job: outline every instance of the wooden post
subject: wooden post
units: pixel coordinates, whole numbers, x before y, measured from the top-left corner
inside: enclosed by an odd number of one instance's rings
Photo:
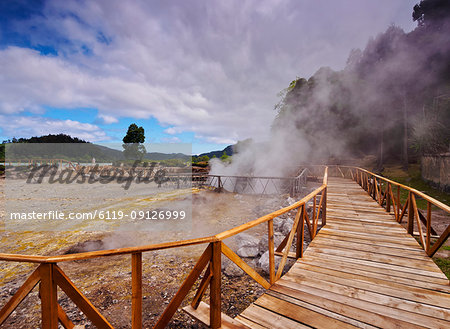
[[[270,280],[270,284],[273,284],[275,281],[275,270],[274,249],[274,236],[273,219],[272,219],[268,221],[268,235],[269,265]]]
[[[401,186],[397,185],[397,214],[398,218],[400,215],[400,187]],[[398,219],[397,217],[397,221],[399,221],[399,218]]]
[[[426,226],[427,230],[426,235],[426,246],[425,250],[428,252],[430,249],[430,244],[431,226],[431,204],[428,200],[427,205],[427,219]]]
[[[221,245],[222,241],[212,242],[212,247],[211,266],[212,276],[210,284],[210,328],[216,329],[221,327]]]
[[[48,263],[44,264],[41,264],[40,269],[41,282],[40,287],[41,306],[42,318],[42,328],[54,329],[58,329],[57,287],[56,283],[53,277],[53,263]]]
[[[414,212],[412,200],[412,194],[413,193],[409,192],[408,197],[408,213],[407,230],[408,234],[412,235],[413,234],[414,224]]]
[[[133,253],[131,258],[132,270],[132,328],[135,329],[142,328],[142,253]]]
[[[218,187],[220,193],[221,190],[221,176],[218,176]]]
[[[388,181],[387,186],[385,194],[386,192],[386,210],[389,214],[390,213],[391,205],[391,200],[390,195],[391,189],[391,185]]]
[[[313,200],[313,210],[312,215],[313,221],[316,216],[316,195],[314,195]],[[320,212],[320,208],[318,211]]]
[[[322,226],[326,225],[326,221],[327,203],[327,188],[326,186],[322,193],[324,193],[323,197],[322,210]]]
[[[297,227],[297,237],[296,254],[296,258],[302,258],[303,256],[303,250],[304,234],[304,230],[306,206],[304,203],[302,207],[302,212],[300,222]]]

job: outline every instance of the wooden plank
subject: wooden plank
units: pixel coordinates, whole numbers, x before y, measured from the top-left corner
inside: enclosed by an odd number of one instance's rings
[[[43,328],[56,329],[58,328],[57,297],[57,286],[55,281],[54,270],[55,265],[51,263],[46,264],[41,264],[39,267],[41,282],[40,287],[41,309],[41,314],[42,318],[41,322]]]
[[[21,255],[4,253],[0,253],[0,260],[3,261],[23,262],[36,263],[45,263],[47,262],[49,257],[42,256],[26,255]]]
[[[261,325],[261,324],[254,322],[250,320],[239,315],[234,318],[234,319],[239,322],[244,324],[253,329],[265,329],[269,328],[269,327]]]
[[[336,247],[334,248],[324,245],[320,245],[320,247],[315,248],[314,246],[308,247],[308,252],[325,253],[323,254],[341,256],[350,258],[382,263],[382,264],[397,265],[413,269],[420,268],[420,269],[441,274],[442,273],[438,267],[434,263],[427,260],[421,260],[396,256],[392,255],[388,255],[349,249],[339,248]]]
[[[196,310],[190,305],[183,308],[183,311],[204,324],[209,327],[210,325],[210,320],[209,316],[210,312],[210,308],[208,304],[201,302]],[[251,328],[243,323],[233,319],[226,315],[222,313],[221,317],[222,319],[221,328],[226,329],[247,329]]]
[[[187,294],[205,267],[209,262],[211,258],[212,254],[212,248],[211,243],[205,250],[193,268],[185,279],[177,292],[170,302],[167,306],[163,313],[158,320],[154,328],[165,328]]]
[[[448,294],[442,292],[434,291],[383,280],[367,277],[361,277],[357,275],[335,271],[331,269],[326,269],[317,270],[317,268],[301,266],[303,267],[291,267],[292,275],[303,277],[308,275],[312,275],[325,281],[346,285],[352,287],[385,294],[389,296],[401,298],[424,303],[438,307],[450,309],[450,300]],[[290,276],[286,276],[287,281]]]
[[[242,319],[255,323],[259,326],[266,328],[277,329],[282,329],[311,328],[311,327],[290,319],[282,315],[265,308],[252,304],[241,314],[238,317],[239,320]]]
[[[295,258],[297,259],[302,257],[303,256],[304,246],[303,248],[304,240],[304,226],[306,210],[306,206],[304,205],[303,204],[301,212],[302,210],[301,219],[299,225],[297,225],[297,230],[296,235],[297,239],[296,240],[296,247]],[[315,196],[314,198],[314,209],[315,207]],[[290,253],[288,253],[288,257],[290,257]],[[273,282],[270,283],[273,284]]]
[[[320,313],[303,308],[282,299],[266,294],[257,299],[254,304],[272,311],[292,320],[314,327],[321,328],[355,328],[355,327],[347,323],[331,318]],[[278,282],[273,286],[278,287]]]
[[[409,246],[395,243],[395,241],[388,241],[390,242],[383,241],[379,241],[375,239],[361,239],[358,237],[351,237],[343,235],[339,235],[331,234],[327,232],[321,230],[321,232],[317,239],[324,239],[336,241],[345,241],[372,246],[388,247],[400,250],[404,250],[410,253],[419,254],[423,254],[425,251],[418,246],[419,245]]]
[[[209,284],[212,277],[211,269],[210,268],[210,263],[207,268],[200,284],[191,304],[191,306],[195,309],[197,309],[200,304],[202,298],[207,289]]]
[[[420,220],[420,216],[419,215],[415,197],[414,194],[411,194],[411,196],[414,212],[415,217],[417,226],[419,231],[419,239],[421,244],[424,249],[426,245],[422,227]]]
[[[374,325],[378,327],[390,328],[394,327],[403,328],[424,328],[424,326],[418,325],[410,321],[412,318],[401,319],[395,314],[397,311],[381,305],[366,303],[362,301],[355,303],[354,299],[318,289],[314,289],[284,280],[276,284],[270,289],[272,290],[324,308],[354,319]],[[327,326],[322,327],[327,328]]]
[[[132,276],[132,328],[135,329],[142,328],[142,253],[134,253],[131,258]]]
[[[390,218],[385,220],[380,220],[379,217],[376,219],[370,219],[366,217],[362,217],[357,215],[353,216],[340,216],[330,215],[329,218],[331,223],[351,225],[362,225],[375,228],[385,227],[394,228],[404,228],[399,224],[395,221]]]
[[[407,237],[403,237],[395,239],[395,240],[388,236],[388,237],[380,236],[376,234],[365,233],[359,232],[354,232],[342,230],[338,230],[330,229],[325,226],[320,230],[332,234],[342,236],[357,237],[355,238],[370,240],[377,240],[387,242],[392,242],[394,241],[399,244],[416,247],[420,245],[414,240]]]
[[[79,308],[96,327],[101,329],[105,328],[112,329],[113,327],[99,311],[95,307],[81,292],[71,281],[63,271],[56,265],[54,265],[54,277],[57,284],[66,294]]]
[[[359,233],[357,232],[372,234],[379,235],[387,237],[402,238],[400,237],[406,238],[410,237],[403,228],[399,227],[385,227],[384,229],[380,228],[372,227],[368,225],[348,224],[342,223],[332,222],[327,225],[327,229],[331,229],[335,230],[352,232]]]
[[[268,282],[262,277],[252,268],[246,263],[235,253],[224,243],[222,241],[222,253],[251,277],[258,283],[266,289],[270,288],[270,283]]]
[[[352,216],[354,217],[332,216],[330,214],[329,218],[331,222],[341,223],[347,223],[348,225],[353,224],[367,225],[377,227],[398,227],[399,224],[397,222],[393,222],[391,219],[385,220],[367,219],[366,217]]]
[[[299,257],[297,257],[295,252],[289,252],[287,256],[288,258],[292,259],[296,259]],[[282,252],[274,252],[274,255],[281,257],[283,257],[284,253]]]
[[[428,305],[416,300],[410,300],[381,293],[378,289],[369,290],[356,287],[351,284],[337,283],[332,281],[326,280],[318,276],[311,276],[309,271],[295,273],[291,272],[284,276],[283,279],[314,288],[320,289],[349,297],[354,299],[363,300],[369,302],[384,305],[393,308],[419,314],[419,316],[427,316],[423,319],[427,321],[427,317],[431,317],[447,321],[450,321],[450,309],[446,308]],[[443,292],[441,298],[446,298],[447,296]],[[408,286],[404,287],[398,286],[402,289],[408,289]],[[311,267],[306,267],[304,268],[308,269]]]
[[[311,266],[318,267],[318,272],[321,268],[330,269],[342,272],[360,275],[362,278],[365,277],[375,278],[414,286],[421,288],[445,292],[450,294],[450,287],[447,280],[441,279],[430,278],[426,276],[393,271],[380,268],[362,265],[356,266],[349,264],[329,259],[321,259],[318,257],[314,257],[314,259],[305,258],[302,260],[302,264],[307,264]]]
[[[442,234],[439,239],[435,242],[429,251],[427,251],[427,253],[431,258],[435,253],[442,245],[448,238],[450,235],[450,225],[448,225],[446,229]]]
[[[441,273],[430,271],[423,270],[419,268],[413,268],[399,265],[382,263],[379,262],[360,259],[356,259],[347,257],[340,255],[332,255],[319,252],[312,251],[311,249],[307,249],[304,256],[313,257],[321,257],[324,259],[332,259],[343,262],[346,262],[350,264],[359,264],[371,266],[376,267],[383,269],[395,270],[395,271],[408,273],[419,274],[424,276],[438,278],[442,279],[447,280],[446,276],[441,272]]]
[[[71,320],[70,320],[65,312],[59,304],[58,302],[57,307],[58,320],[65,329],[73,329],[75,326]]]
[[[319,313],[330,317],[331,318],[344,322],[359,328],[372,329],[376,329],[377,327],[371,325],[357,320],[343,315],[339,313],[330,311],[330,310],[308,303],[296,298],[282,293],[278,291],[271,290],[267,293],[270,295],[289,302],[302,307]]]
[[[319,205],[317,211],[316,217],[314,219],[314,213],[313,216],[313,233],[312,238],[313,240],[317,233],[317,227],[319,216],[321,212],[321,210],[324,210],[324,212],[327,211],[322,208],[323,207],[324,193],[322,193],[319,203]]]
[[[423,260],[429,262],[429,257],[423,252],[418,253],[403,249],[373,245],[361,244],[356,242],[344,241],[336,239],[316,239],[310,243],[309,247],[333,246],[335,247],[368,252],[372,252],[378,254],[387,255],[391,255],[401,257],[408,259],[412,259]]]
[[[0,311],[0,327],[9,316],[17,307],[23,300],[33,289],[36,286],[40,279],[40,271],[39,267],[35,269],[22,285],[16,292],[3,307]]]
[[[221,266],[222,242],[218,241],[211,244],[211,267],[212,277],[210,281],[210,328],[217,329],[221,327]]]
[[[116,255],[131,254],[140,252],[144,252],[158,250],[162,250],[187,246],[209,243],[217,241],[217,238],[213,236],[209,237],[199,238],[194,239],[162,243],[143,246],[107,250],[103,250],[73,254],[60,255],[56,256],[45,257],[44,260],[47,262],[52,262],[57,263],[65,261],[70,261],[94,258],[100,257],[104,257]],[[2,256],[4,254],[0,254],[0,261]]]
[[[269,276],[270,284],[273,284],[275,281],[275,267],[274,246],[274,231],[273,220],[269,220],[271,221],[268,221],[268,240],[269,260]]]
[[[284,254],[280,262],[277,273],[276,274],[276,279],[280,278],[283,270],[286,263],[288,254],[290,249],[292,245],[293,240],[296,233],[297,227],[299,223],[301,214],[304,213],[306,214],[306,212],[302,212],[303,207],[299,207],[294,220],[293,226],[289,235],[289,238],[285,249]]]

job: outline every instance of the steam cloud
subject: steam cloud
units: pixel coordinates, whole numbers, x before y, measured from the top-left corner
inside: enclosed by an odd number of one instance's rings
[[[364,50],[354,49],[349,55],[346,67],[341,71],[336,72],[327,67],[322,67],[310,79],[297,78],[282,93],[282,99],[276,107],[278,114],[273,123],[268,141],[263,143],[239,143],[231,164],[225,164],[215,159],[211,163],[211,174],[235,175],[274,176],[292,175],[301,163],[327,163],[349,159],[360,159],[368,155],[376,156],[380,171],[386,161],[402,161],[407,163],[413,157],[429,151],[429,142],[422,137],[430,135],[440,143],[433,143],[434,150],[449,151],[450,103],[450,83],[450,35],[444,31],[450,31],[450,21],[448,14],[442,20],[422,23],[410,33],[406,33],[399,27],[391,26],[383,33],[369,40]]]

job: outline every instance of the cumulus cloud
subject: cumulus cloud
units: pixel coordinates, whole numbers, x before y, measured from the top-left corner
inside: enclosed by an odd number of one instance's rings
[[[99,114],[98,116],[102,121],[102,122],[106,124],[110,124],[119,122],[120,121],[116,118],[112,116],[105,114]]]
[[[46,118],[35,116],[10,116],[0,115],[0,121],[8,123],[1,126],[3,135],[20,137],[31,136],[39,136],[43,135],[64,133],[81,139],[94,142],[107,140],[108,136],[97,126],[92,124],[82,123],[72,120],[59,120]],[[20,136],[16,136],[18,132],[20,132]]]
[[[16,32],[29,36],[32,45],[45,45],[56,49],[57,55],[43,55],[32,49],[10,46],[0,50],[0,113],[7,115],[33,111],[39,114],[44,106],[69,109],[79,107],[96,108],[103,123],[114,123],[122,117],[145,118],[155,117],[163,126],[172,126],[165,132],[193,131],[197,138],[217,143],[230,143],[249,137],[264,138],[276,113],[272,108],[277,101],[276,94],[298,75],[309,76],[322,65],[342,68],[351,47],[363,47],[368,37],[382,31],[390,22],[406,19],[395,15],[402,14],[410,19],[409,13],[415,1],[377,1],[375,6],[371,1],[349,0],[337,2],[323,1],[306,2],[290,1],[167,1],[161,2],[138,0],[57,1],[48,0],[41,14],[15,24]]]

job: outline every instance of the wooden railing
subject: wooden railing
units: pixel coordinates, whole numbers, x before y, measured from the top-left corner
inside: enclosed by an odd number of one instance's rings
[[[303,256],[304,229],[306,225],[312,241],[316,235],[319,228],[319,218],[323,227],[326,223],[327,183],[328,179],[327,168],[325,166],[322,185],[296,203],[244,224],[213,236],[195,239],[143,246],[56,256],[33,256],[10,254],[0,254],[0,261],[36,263],[40,264],[37,268],[0,311],[0,325],[4,322],[36,285],[40,282],[41,314],[43,328],[58,329],[58,321],[66,328],[73,328],[73,324],[57,301],[58,286],[69,297],[97,328],[113,328],[109,322],[74,284],[57,264],[63,262],[118,255],[131,255],[132,299],[131,297],[132,328],[142,328],[142,254],[146,252],[202,244],[208,244],[206,248],[158,320],[154,328],[165,328],[195,283],[203,274],[198,288],[190,305],[194,310],[198,308],[209,285],[210,291],[209,322],[211,328],[220,328],[222,323],[221,302],[221,255],[223,254],[263,287],[268,288],[281,277],[288,258],[299,258]],[[266,280],[225,244],[224,240],[257,226],[267,224],[269,260],[269,280]],[[274,241],[274,219],[291,211],[295,211],[295,218],[291,229],[279,246],[275,250]],[[275,255],[282,257],[276,271]],[[311,217],[308,214],[308,203],[312,203]],[[291,248],[296,236],[295,253],[291,252]]]
[[[342,166],[329,166],[329,170],[338,176],[355,180],[377,203],[384,207],[387,212],[393,213],[397,222],[402,223],[403,218],[407,216],[407,232],[412,235],[419,237],[419,242],[429,257],[432,257],[445,242],[450,235],[450,223],[446,228],[439,236],[432,226],[432,213],[433,206],[450,214],[450,207],[435,199],[417,190],[388,179],[364,169],[356,167]],[[426,203],[426,214],[423,214],[417,205],[418,198],[423,199]],[[402,205],[401,194],[401,190],[406,191],[407,195]],[[414,231],[414,225],[417,229],[417,232]],[[432,239],[435,240],[432,244]]]
[[[76,164],[70,161],[63,159],[16,159],[18,160],[12,159],[7,159],[5,160],[5,164],[12,168],[13,164],[14,164],[18,166],[34,166],[51,165],[58,166],[61,168],[65,165],[69,168],[76,170]]]

